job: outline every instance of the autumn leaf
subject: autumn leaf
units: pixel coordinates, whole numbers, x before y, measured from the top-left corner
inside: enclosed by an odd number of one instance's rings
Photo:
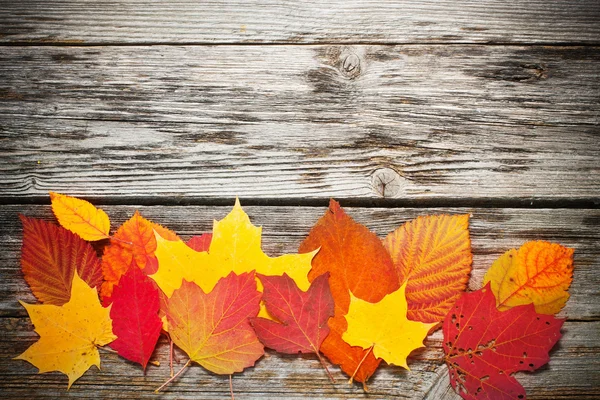
[[[105,281],[101,289],[101,295],[105,303],[109,303],[113,288],[119,281],[122,275],[126,273],[133,260],[147,275],[156,273],[158,266],[158,261],[155,255],[156,243],[155,231],[167,240],[178,240],[177,234],[144,218],[136,211],[132,217],[121,226],[114,235],[109,245],[105,247],[102,259],[102,270]]]
[[[32,292],[42,303],[60,306],[68,302],[71,295],[71,287],[74,272],[77,271],[78,275],[92,287],[98,287],[102,282],[102,276],[100,266],[100,261],[90,244],[66,229],[45,221],[19,215],[23,225],[23,244],[21,254],[21,264],[25,279],[31,288]]]
[[[162,322],[158,315],[159,307],[159,291],[152,280],[146,276],[133,260],[127,273],[122,276],[119,283],[114,289],[112,296],[112,306],[110,313],[113,323],[113,332],[117,337],[111,345],[121,356],[131,361],[141,364],[144,370],[154,350],[161,331]]]
[[[40,339],[15,359],[28,361],[39,369],[39,373],[54,371],[59,371],[67,375],[69,380],[68,388],[94,364],[100,369],[100,358],[97,347],[106,345],[113,341],[115,337],[112,332],[112,324],[109,314],[111,309],[102,307],[98,298],[97,290],[90,287],[74,272],[70,300],[62,306],[48,305],[34,305],[20,302],[26,309],[35,327],[35,331],[40,335]]]
[[[443,324],[445,360],[449,369],[451,384],[464,399],[521,399],[525,397],[525,390],[512,375],[518,371],[533,371],[550,361],[548,353],[561,336],[560,329],[564,321],[550,316],[536,313],[533,305],[517,306],[503,312],[496,309],[496,301],[489,284],[484,288],[474,292],[463,294],[447,315]]]
[[[356,297],[369,302],[376,302],[399,288],[398,277],[390,257],[379,238],[365,227],[348,216],[336,201],[332,199],[328,209],[311,230],[308,236],[300,246],[299,253],[320,250],[313,260],[308,277],[311,281],[325,273],[330,272],[329,284],[335,304],[335,316],[328,322],[331,330],[321,347],[321,351],[334,363],[340,365],[342,370],[359,382],[364,382],[373,374],[380,362],[370,352],[359,347],[352,347],[341,338],[348,327],[344,317],[350,304],[350,292]]]
[[[163,292],[170,297],[174,290],[180,287],[183,279],[198,284],[207,293],[211,291],[219,279],[223,278],[231,272],[238,274],[246,272],[255,271],[264,275],[281,275],[285,272],[294,280],[301,290],[307,290],[310,285],[307,278],[314,252],[306,254],[288,254],[273,258],[266,255],[261,249],[261,228],[252,225],[247,215],[237,200],[233,209],[222,221],[215,221],[209,251],[195,251],[182,241],[169,241],[162,238],[160,234],[156,237],[157,243],[157,249],[155,253],[159,262],[159,267],[157,272],[151,276],[157,283]]]
[[[97,208],[87,201],[68,196],[61,194],[50,192],[50,196],[52,205],[52,209],[60,225],[72,232],[80,236],[83,240],[94,241],[109,238],[110,222],[108,217],[104,211]]]
[[[201,235],[190,238],[186,243],[190,248],[198,252],[207,251],[209,250],[210,245],[212,238],[212,233],[206,233]]]
[[[412,351],[423,346],[423,342],[428,332],[436,323],[424,323],[407,320],[407,302],[405,294],[406,282],[398,290],[386,296],[377,303],[366,302],[351,295],[351,303],[346,318],[348,326],[342,337],[347,343],[353,346],[359,346],[366,350],[371,349],[375,357],[383,359],[389,364],[393,364],[408,369],[407,358]]]
[[[569,297],[568,289],[572,281],[573,263],[573,249],[556,244],[540,241],[534,241],[526,243],[517,250],[511,249],[496,260],[488,270],[484,278],[484,284],[491,283],[491,289],[497,300],[498,310],[506,310],[515,306],[533,303],[537,312],[544,314],[556,314],[563,308]]]
[[[264,287],[263,300],[270,315],[280,322],[262,318],[251,318],[250,322],[254,328],[259,339],[265,346],[285,354],[308,353],[315,353],[328,373],[327,367],[319,353],[321,344],[330,331],[326,321],[334,315],[334,304],[328,284],[329,273],[324,274],[316,278],[306,292],[301,291],[292,279],[284,273],[283,276],[272,276],[258,275]]]
[[[264,353],[263,346],[258,339],[249,321],[249,317],[255,317],[258,313],[261,294],[257,291],[254,273],[245,273],[238,276],[231,272],[227,277],[220,280],[207,295],[197,284],[184,280],[180,288],[176,289],[166,301],[164,308],[168,319],[169,333],[174,343],[186,353],[194,361],[216,374],[233,374],[253,365]]]
[[[411,321],[429,322],[441,322],[456,300],[466,288],[471,270],[472,257],[468,227],[469,215],[454,216],[444,215],[422,216],[406,223],[387,236],[384,243],[391,256],[399,275],[400,282],[408,281],[406,288],[406,297],[408,304],[408,317]]]

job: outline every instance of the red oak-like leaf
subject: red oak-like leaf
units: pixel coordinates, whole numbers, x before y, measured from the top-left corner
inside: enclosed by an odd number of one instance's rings
[[[272,276],[258,275],[264,287],[263,300],[270,315],[277,319],[280,323],[264,318],[252,318],[251,322],[260,340],[265,346],[280,352],[289,354],[302,353],[314,353],[318,355],[321,344],[330,331],[326,321],[334,315],[334,304],[328,284],[329,273],[324,274],[316,278],[306,292],[301,291],[293,280],[285,273],[281,276]]]
[[[113,324],[113,333],[118,337],[111,345],[122,357],[141,364],[145,371],[148,362],[154,350],[162,328],[162,322],[158,315],[159,307],[159,291],[152,280],[146,276],[133,260],[127,273],[122,276],[118,285],[114,287],[112,295],[112,306],[110,314]]]
[[[176,345],[188,354],[191,360],[196,362],[212,372],[219,374],[233,374],[253,365],[264,353],[264,349],[248,319],[258,315],[261,293],[256,290],[255,273],[244,273],[239,276],[232,272],[227,277],[220,279],[211,292],[206,294],[197,284],[184,280],[180,288],[175,290],[170,298],[165,299],[164,309],[167,317],[169,334]]]
[[[23,226],[23,241],[21,257],[21,264],[25,279],[31,288],[34,295],[43,303],[60,306],[68,302],[71,296],[71,286],[75,269],[82,279],[92,288],[99,286],[102,282],[102,275],[100,265],[100,261],[91,245],[75,234],[62,227],[45,221],[20,215]]]
[[[550,361],[548,353],[561,336],[560,329],[564,321],[548,315],[537,314],[533,305],[517,306],[506,311],[498,311],[495,298],[489,284],[480,290],[462,295],[446,316],[443,324],[445,360],[449,369],[451,384],[464,399],[493,399],[504,400],[525,398],[525,391],[518,381],[511,375],[518,371],[533,371]]]
[[[210,245],[212,238],[212,233],[205,233],[198,236],[194,236],[187,241],[186,243],[189,247],[198,252],[207,251],[209,250]]]
[[[333,363],[340,365],[341,369],[358,382],[364,382],[374,373],[380,362],[371,351],[348,345],[341,337],[348,327],[344,316],[348,311],[350,300],[350,292],[357,298],[371,302],[377,302],[400,287],[399,279],[391,258],[378,237],[364,226],[356,222],[344,212],[339,203],[332,199],[328,209],[311,230],[308,236],[300,246],[299,252],[308,252],[316,249],[320,249],[312,261],[312,267],[308,276],[310,282],[325,273],[330,272],[329,284],[335,304],[335,316],[328,322],[331,330],[320,349]]]

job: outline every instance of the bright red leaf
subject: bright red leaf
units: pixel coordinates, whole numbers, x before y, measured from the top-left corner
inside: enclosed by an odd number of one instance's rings
[[[102,275],[100,265],[100,261],[91,245],[75,234],[62,227],[45,221],[20,215],[23,226],[23,242],[21,258],[22,269],[25,279],[31,288],[34,295],[43,303],[60,306],[68,302],[71,296],[71,286],[75,269],[82,279],[92,288],[99,286],[102,282]]]
[[[210,245],[212,238],[212,233],[205,233],[198,236],[194,236],[187,241],[186,243],[189,247],[198,252],[207,251],[209,250]]]
[[[158,315],[159,307],[159,292],[153,281],[145,275],[133,260],[127,273],[122,276],[118,285],[114,287],[112,295],[112,304],[110,315],[113,322],[113,333],[118,337],[111,345],[122,357],[141,364],[144,370],[155,348],[162,326],[162,322]]]
[[[301,291],[293,280],[285,272],[282,276],[272,276],[258,275],[264,287],[263,300],[270,315],[282,323],[280,323],[264,318],[252,318],[251,322],[260,340],[265,346],[282,353],[292,354],[299,353],[316,353],[323,365],[325,365],[319,354],[320,346],[329,332],[327,321],[334,313],[334,304],[328,284],[329,273],[324,274],[316,278],[306,292]]]
[[[314,258],[308,277],[310,281],[325,273],[330,272],[329,284],[335,304],[335,316],[328,322],[331,330],[321,347],[321,351],[334,363],[340,365],[341,369],[358,382],[365,382],[374,372],[380,363],[370,351],[348,345],[342,338],[342,334],[347,330],[347,323],[344,317],[350,304],[350,291],[356,297],[369,302],[377,302],[400,287],[398,276],[390,256],[377,236],[366,228],[349,217],[335,200],[331,200],[329,207],[324,216],[320,218],[299,248],[299,252],[308,252],[316,249],[320,249]]]
[[[446,316],[443,324],[445,360],[449,368],[451,384],[464,399],[525,399],[525,391],[512,374],[518,371],[533,371],[550,361],[548,353],[561,336],[560,329],[564,321],[548,315],[536,314],[533,304],[518,306],[506,311],[498,311],[495,298],[488,283],[483,289],[462,295]]]

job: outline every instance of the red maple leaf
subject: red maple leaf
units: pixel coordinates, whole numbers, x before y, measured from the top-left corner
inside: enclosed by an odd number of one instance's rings
[[[158,315],[159,307],[159,292],[153,281],[142,272],[133,259],[129,270],[121,278],[118,285],[113,288],[112,297],[112,307],[109,315],[113,321],[113,333],[118,337],[111,345],[122,357],[141,364],[144,370],[155,348],[162,326],[162,322]]]
[[[285,272],[282,276],[272,276],[258,275],[264,287],[263,300],[270,315],[282,323],[280,323],[264,318],[250,318],[259,339],[265,346],[282,353],[292,354],[299,353],[315,353],[328,373],[327,368],[319,353],[320,346],[325,338],[329,333],[327,322],[334,313],[334,303],[328,284],[329,272],[316,278],[306,292],[301,291],[293,280]]]
[[[80,237],[64,228],[45,221],[20,215],[24,230],[21,263],[24,276],[34,295],[43,303],[60,306],[68,302],[71,296],[71,286],[75,269],[82,279],[92,288],[99,286],[102,282],[102,274],[100,266],[100,261],[91,245]]]
[[[226,277],[221,279],[210,293],[205,293],[197,284],[183,280],[181,287],[175,290],[170,298],[166,298],[164,308],[167,316],[169,333],[174,343],[189,355],[190,360],[217,374],[232,374],[254,365],[255,361],[264,354],[263,346],[259,341],[249,321],[249,317],[254,317],[258,314],[261,295],[256,289],[254,272],[237,275],[232,272]]]
[[[533,305],[517,306],[506,311],[497,311],[496,300],[488,284],[480,290],[462,295],[446,316],[443,324],[445,360],[449,368],[451,384],[464,399],[525,399],[525,390],[511,374],[520,371],[533,371],[550,361],[548,353],[561,336],[560,329],[564,321],[548,315],[537,314]]]

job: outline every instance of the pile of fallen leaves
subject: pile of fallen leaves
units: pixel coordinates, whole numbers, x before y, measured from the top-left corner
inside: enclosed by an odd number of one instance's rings
[[[59,371],[69,376],[69,387],[93,365],[100,366],[99,347],[108,345],[124,358],[140,364],[144,370],[150,362],[161,333],[190,357],[181,370],[173,375],[171,351],[171,377],[159,390],[174,379],[194,361],[213,373],[231,375],[254,365],[267,347],[283,353],[314,353],[331,379],[324,356],[356,381],[365,383],[383,361],[409,369],[407,360],[414,349],[420,348],[428,334],[443,326],[443,347],[452,385],[464,399],[485,398],[503,399],[524,398],[525,390],[512,375],[517,371],[533,371],[549,361],[548,351],[558,342],[563,321],[553,316],[565,306],[572,277],[573,250],[560,245],[538,241],[525,243],[519,250],[511,249],[495,261],[484,277],[484,288],[466,293],[472,262],[468,215],[439,215],[419,217],[390,233],[383,241],[345,213],[334,199],[300,246],[299,253],[270,257],[261,250],[261,228],[254,226],[238,202],[224,219],[214,222],[213,232],[182,241],[175,233],[136,214],[110,235],[110,221],[105,212],[83,200],[51,192],[52,209],[60,225],[21,215],[24,232],[21,262],[24,278],[41,304],[23,304],[41,338],[17,358],[28,361],[42,372]],[[107,240],[101,260],[89,242]]]

